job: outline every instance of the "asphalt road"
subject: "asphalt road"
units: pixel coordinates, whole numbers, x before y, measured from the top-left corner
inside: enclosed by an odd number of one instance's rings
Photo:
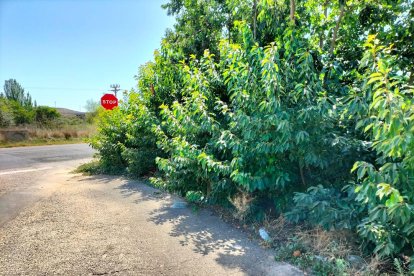
[[[257,240],[250,240],[247,234],[222,221],[215,215],[206,210],[195,212],[190,208],[173,208],[174,203],[183,199],[162,192],[140,182],[119,177],[103,176],[82,176],[71,172],[77,165],[90,159],[94,152],[86,145],[65,145],[61,146],[33,147],[8,149],[0,149],[0,275],[284,275],[303,275],[300,271],[289,265],[274,262],[274,251],[260,247]]]
[[[94,151],[86,144],[71,144],[69,145],[61,145],[41,146],[27,147],[5,148],[0,149],[0,173],[4,173],[8,171],[44,167],[45,165],[50,166],[56,166],[60,163],[67,161],[74,161],[92,157]]]
[[[56,188],[50,180],[50,177],[72,170],[80,164],[88,161],[92,158],[94,151],[86,144],[72,144],[68,145],[58,145],[27,147],[5,148],[0,148],[0,226],[17,215],[25,208],[32,205],[38,200],[45,196]]]

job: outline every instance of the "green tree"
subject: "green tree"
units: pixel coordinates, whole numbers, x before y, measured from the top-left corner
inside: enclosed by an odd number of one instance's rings
[[[92,99],[88,99],[85,106],[85,110],[87,111],[86,117],[86,121],[89,123],[94,123],[98,115],[101,108],[99,102]]]
[[[25,93],[25,92],[21,85],[14,79],[10,79],[5,81],[4,88],[4,94],[6,98],[10,100],[15,101],[19,104],[24,107],[31,107],[33,106],[31,97],[29,93]]]
[[[166,38],[176,49],[182,53],[184,58],[188,58],[192,54],[202,58],[205,49],[209,49],[211,53],[218,55],[218,46],[223,30],[228,22],[226,16],[228,12],[227,6],[224,0],[202,1],[194,1],[172,0],[161,7],[167,10],[167,15],[176,15],[176,23],[174,27],[174,31],[167,31]]]

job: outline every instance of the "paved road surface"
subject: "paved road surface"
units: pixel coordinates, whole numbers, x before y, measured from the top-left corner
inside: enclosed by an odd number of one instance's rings
[[[273,253],[258,246],[257,242],[248,240],[246,234],[226,224],[206,210],[195,213],[190,208],[178,209],[170,208],[176,198],[138,182],[118,177],[100,176],[82,176],[69,173],[79,164],[89,159],[93,151],[85,145],[67,145],[60,146],[0,149],[0,275],[302,275],[299,271],[289,265],[277,263],[273,260]]]
[[[38,168],[45,165],[54,166],[65,161],[74,161],[87,158],[91,158],[93,154],[93,150],[86,144],[72,144],[68,145],[62,145],[40,146],[28,147],[6,148],[0,149],[0,173],[12,170],[20,170],[26,168]]]
[[[15,216],[22,210],[54,190],[55,186],[49,177],[61,174],[74,169],[80,164],[90,160],[94,152],[87,144],[74,144],[70,145],[62,145],[42,146],[28,147],[6,148],[0,149],[0,226]]]

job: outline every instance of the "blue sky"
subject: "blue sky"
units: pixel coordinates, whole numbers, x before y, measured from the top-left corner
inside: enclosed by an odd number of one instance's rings
[[[160,6],[167,1],[157,0],[0,0],[0,91],[3,90],[4,80],[14,78],[29,92],[39,105],[57,106],[84,111],[85,102],[89,99],[98,100],[104,92],[108,91],[110,84],[117,83],[124,89],[135,87],[134,77],[140,65],[152,59],[154,50],[159,47],[161,39],[167,28],[172,28],[174,21]]]

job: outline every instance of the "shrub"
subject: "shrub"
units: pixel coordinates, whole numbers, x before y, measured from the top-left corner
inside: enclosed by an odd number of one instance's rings
[[[8,101],[5,99],[0,98],[0,127],[6,127],[10,126],[14,124],[13,114],[8,104]]]
[[[34,120],[35,113],[32,107],[25,107],[21,106],[18,102],[13,101],[9,101],[10,107],[12,111],[15,124],[17,125],[28,124],[32,123]]]
[[[54,108],[49,107],[45,106],[40,106],[35,108],[35,113],[34,117],[36,122],[41,125],[46,126],[44,125],[49,125],[58,118],[60,117],[60,113]]]
[[[155,170],[155,157],[161,154],[156,145],[156,138],[152,130],[152,126],[157,123],[155,117],[152,113],[145,105],[142,96],[132,91],[128,96],[128,104],[122,104],[117,108],[111,111],[100,111],[98,122],[98,134],[90,140],[92,147],[98,150],[100,157],[100,161],[104,171],[109,172],[117,172],[127,170],[129,174],[136,176],[141,176]]]
[[[374,252],[382,256],[388,256],[403,251],[413,254],[414,242],[414,118],[413,100],[414,89],[406,84],[406,79],[399,74],[400,70],[396,65],[390,53],[391,49],[380,45],[375,36],[370,36],[366,44],[367,51],[362,63],[367,69],[363,82],[363,98],[369,107],[368,109],[357,110],[355,114],[349,113],[359,118],[358,125],[372,142],[371,147],[378,157],[371,163],[362,161],[356,162],[352,170],[357,174],[357,184],[355,190],[358,194],[356,200],[368,207],[368,216],[363,219],[358,227],[359,234],[366,240],[375,245]],[[352,102],[360,101],[362,96],[353,97]]]
[[[213,136],[217,134],[218,124],[215,119],[215,115],[211,112],[214,105],[212,87],[213,77],[216,73],[211,55],[206,51],[203,59],[199,61],[193,57],[190,66],[183,66],[183,76],[185,80],[186,93],[182,102],[175,101],[171,106],[161,105],[161,125],[155,126],[154,130],[157,135],[159,147],[167,154],[167,158],[157,158],[157,166],[163,174],[163,181],[157,183],[164,183],[164,188],[178,192],[185,196],[188,191],[200,192],[208,198],[218,199],[220,191],[225,187],[220,184],[223,176],[228,175],[228,164],[218,161],[214,154]]]
[[[402,253],[413,255],[414,227],[414,163],[413,88],[406,84],[413,82],[411,41],[408,37],[412,10],[405,0],[391,5],[385,1],[377,11],[386,11],[378,22],[360,23],[366,19],[372,20],[371,7],[357,1],[297,1],[298,8],[291,4],[289,23],[284,20],[290,8],[282,1],[259,1],[254,13],[249,2],[243,0],[237,9],[222,18],[231,18],[225,25],[230,36],[215,45],[200,43],[193,53],[187,51],[193,47],[180,48],[182,41],[177,42],[177,37],[192,37],[190,24],[183,24],[194,7],[187,3],[178,6],[166,5],[182,19],[176,32],[169,32],[160,50],[155,52],[154,60],[141,67],[137,77],[139,93],[132,91],[118,109],[100,114],[99,133],[90,143],[100,152],[100,164],[108,171],[126,171],[136,176],[158,169],[151,181],[156,185],[196,200],[234,205],[242,218],[250,217],[265,218],[265,209],[275,209],[275,214],[286,212],[290,219],[331,228],[356,229],[365,242],[364,246],[383,257]],[[392,34],[380,33],[381,38],[399,43],[399,49],[384,48],[373,35],[369,37],[363,59],[365,34],[382,30],[385,26],[393,30]],[[327,36],[329,28],[333,30],[332,41],[326,43]],[[232,1],[221,1],[225,8],[234,7]],[[211,45],[216,57],[206,49]],[[337,268],[343,267],[342,261],[338,259]],[[257,12],[257,21],[250,18]],[[248,27],[250,21],[257,25]],[[237,18],[247,21],[232,21]]]
[[[125,125],[123,122],[123,115],[119,107],[114,109],[115,110],[101,112],[99,116],[98,126],[98,131],[97,135],[91,138],[90,143],[92,147],[98,151],[100,158],[100,164],[102,167],[102,171],[108,173],[116,173],[123,172],[126,167],[125,161],[122,157],[122,149],[126,139],[126,130]]]
[[[292,221],[296,222],[306,222],[314,225],[318,225],[328,230],[337,229],[350,229],[354,231],[362,216],[367,214],[364,206],[355,201],[356,196],[354,192],[350,187],[346,187],[343,191],[333,188],[325,188],[320,185],[318,186],[310,187],[306,193],[296,193],[293,199],[295,204],[291,210],[286,213],[286,217]]]

